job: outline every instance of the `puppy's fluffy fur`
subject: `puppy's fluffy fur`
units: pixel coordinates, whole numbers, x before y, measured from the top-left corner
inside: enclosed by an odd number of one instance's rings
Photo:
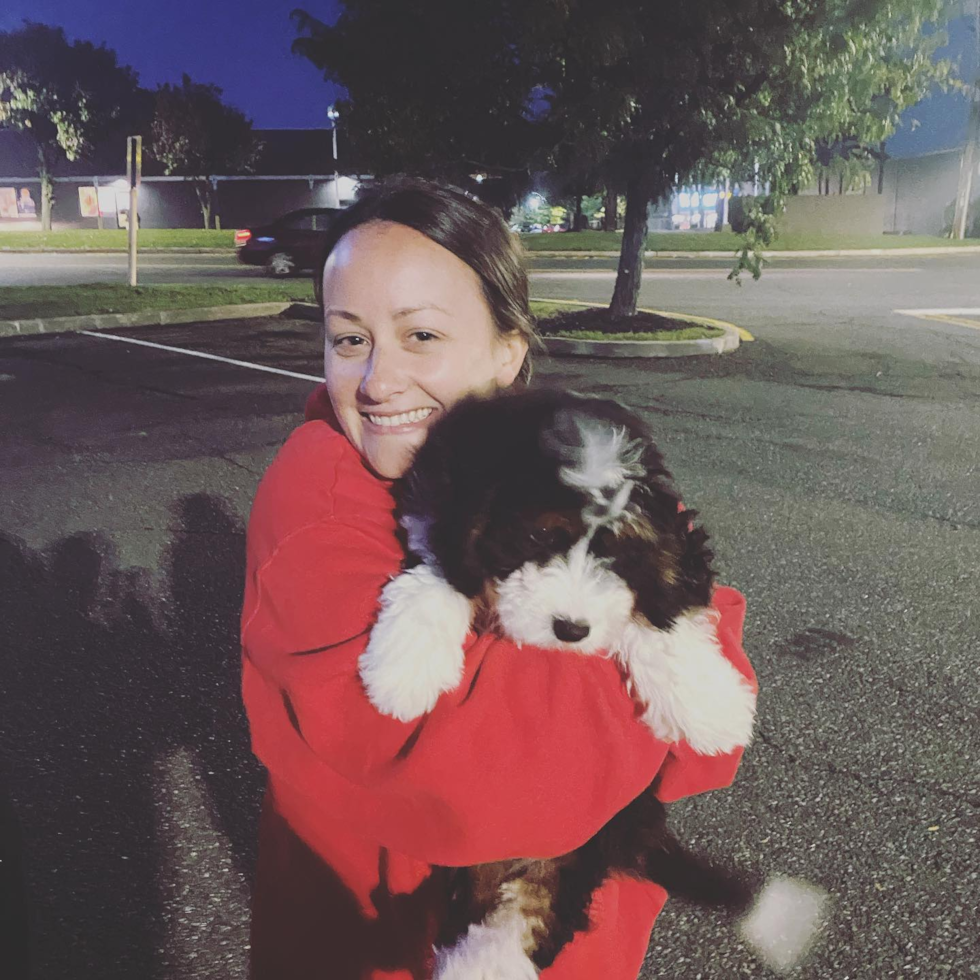
[[[518,642],[616,657],[646,724],[664,741],[686,740],[698,753],[725,753],[750,742],[755,706],[754,691],[718,648],[710,604],[713,576],[706,533],[694,525],[695,512],[683,510],[657,448],[640,419],[615,402],[544,391],[462,402],[435,425],[398,490],[400,518],[414,562],[383,590],[380,615],[359,667],[368,695],[379,711],[407,721],[421,716],[462,679],[464,637],[473,626],[494,629]],[[453,911],[439,942],[436,976],[442,980],[489,975],[532,977],[550,964],[576,931],[586,927],[590,895],[612,871],[642,876],[692,900],[734,908],[745,907],[752,891],[734,876],[710,866],[685,850],[668,829],[662,804],[648,790],[581,848],[555,860],[506,861],[455,873]]]

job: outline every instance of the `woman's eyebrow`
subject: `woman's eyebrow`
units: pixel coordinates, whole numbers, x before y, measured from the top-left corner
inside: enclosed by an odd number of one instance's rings
[[[331,307],[325,310],[325,317],[335,316],[357,323],[361,322],[360,318],[354,313],[341,309]]]
[[[395,319],[425,310],[434,310],[448,316],[449,314],[445,309],[438,305],[433,303],[428,303],[404,308],[397,310],[393,315]],[[361,318],[354,313],[343,309],[330,307],[325,310],[325,317],[335,316],[356,323],[362,323]]]
[[[448,311],[434,303],[425,303],[416,306],[399,309],[394,314],[395,318],[401,317],[425,310],[435,310],[449,316]]]

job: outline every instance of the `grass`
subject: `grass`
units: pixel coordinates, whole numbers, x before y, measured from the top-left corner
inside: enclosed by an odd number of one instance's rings
[[[46,248],[57,249],[100,249],[127,250],[127,231],[119,229],[75,229],[47,233],[31,231],[0,231],[0,251]],[[929,246],[964,246],[980,244],[979,239],[953,240],[930,236],[883,235],[847,236],[796,235],[778,239],[771,250],[880,248],[889,249]],[[591,231],[521,235],[527,251],[620,251],[623,233]],[[180,248],[218,248],[231,250],[234,246],[234,232],[197,229],[140,229],[139,249]],[[741,237],[731,232],[650,232],[646,245],[649,251],[725,251],[734,253],[741,245]]]
[[[622,328],[627,325],[622,319],[611,318],[606,307],[570,308],[569,305],[539,300],[531,300],[531,310],[538,321],[538,330],[543,336],[587,340],[677,341],[710,338],[725,335],[720,328],[694,323],[683,319],[642,312],[636,314],[628,323],[629,329]]]
[[[312,283],[305,279],[296,282],[258,285],[212,286],[161,285],[132,287],[116,284],[94,284],[75,286],[30,286],[0,287],[0,319],[29,319],[98,314],[187,309],[236,304],[296,301],[312,302]]]
[[[36,231],[0,231],[0,250],[18,250],[43,248],[60,249],[116,249],[125,251],[128,247],[127,231],[122,229],[74,229],[61,231],[44,232]],[[234,230],[219,231],[199,229],[141,229],[138,238],[140,250],[159,248],[234,248]]]
[[[830,249],[864,249],[868,248],[897,249],[912,247],[961,246],[980,245],[979,239],[952,240],[936,236],[914,235],[887,235],[839,236],[815,235],[790,235],[777,239],[771,247],[772,251]],[[526,234],[521,236],[526,251],[610,251],[619,252],[622,244],[622,232],[585,231],[576,233]],[[733,253],[742,247],[742,237],[730,231],[716,232],[649,232],[645,249],[649,251],[727,251]]]

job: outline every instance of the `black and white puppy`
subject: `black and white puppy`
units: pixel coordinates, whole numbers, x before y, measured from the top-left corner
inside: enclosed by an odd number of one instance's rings
[[[692,524],[696,513],[683,509],[658,450],[642,421],[616,402],[546,391],[462,401],[433,427],[398,491],[399,518],[415,561],[383,589],[379,617],[358,667],[370,700],[381,712],[408,722],[423,715],[462,680],[464,639],[471,628],[492,629],[520,643],[615,657],[649,728],[665,742],[684,740],[698,753],[719,754],[749,744],[757,701],[752,687],[721,653],[710,604],[713,576],[706,532]],[[456,915],[439,942],[437,980],[477,977],[534,978],[587,921],[588,899],[604,878],[615,871],[639,875],[697,901],[737,908],[747,903],[751,890],[685,851],[668,830],[662,805],[647,791],[580,850],[555,860],[502,862],[465,870],[454,881]]]

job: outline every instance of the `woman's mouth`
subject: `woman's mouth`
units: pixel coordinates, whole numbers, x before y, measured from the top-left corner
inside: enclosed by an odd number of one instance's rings
[[[417,409],[394,415],[390,414],[382,415],[365,412],[361,413],[363,417],[369,420],[373,425],[385,428],[400,427],[421,422],[431,415],[434,409],[430,407]]]

